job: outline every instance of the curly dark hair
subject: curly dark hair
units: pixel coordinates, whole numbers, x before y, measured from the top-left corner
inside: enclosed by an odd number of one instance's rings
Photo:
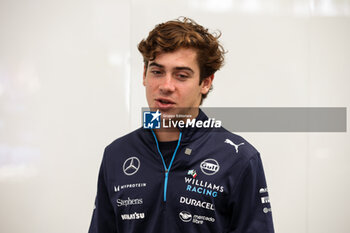
[[[147,38],[142,40],[138,45],[138,49],[142,55],[146,67],[148,66],[148,62],[154,60],[158,54],[165,52],[172,52],[180,48],[194,48],[197,52],[197,59],[200,70],[200,80],[199,84],[201,84],[204,79],[212,75],[223,66],[225,50],[219,42],[218,39],[221,35],[221,33],[209,33],[208,30],[191,19],[186,17],[180,17],[180,18],[156,25],[156,26],[149,34]],[[202,101],[207,95],[209,93],[202,95]]]

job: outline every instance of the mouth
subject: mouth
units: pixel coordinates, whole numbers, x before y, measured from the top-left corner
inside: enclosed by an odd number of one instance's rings
[[[159,99],[154,99],[156,100],[156,104],[158,108],[163,109],[167,109],[171,108],[175,106],[175,102],[172,101],[172,100],[164,98],[157,98]]]

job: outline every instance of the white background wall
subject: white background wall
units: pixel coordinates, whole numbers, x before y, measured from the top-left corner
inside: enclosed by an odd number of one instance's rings
[[[217,73],[214,83],[214,89],[203,106],[251,107],[350,107],[350,0],[269,0],[265,1],[249,0],[147,0],[120,1],[116,0],[14,0],[10,1],[0,0],[0,233],[66,233],[87,232],[91,217],[96,189],[97,175],[104,147],[116,138],[138,127],[140,122],[140,107],[146,105],[142,83],[142,59],[136,48],[137,44],[156,24],[185,15],[213,30],[218,29],[223,33],[221,41],[228,51],[225,67]],[[287,233],[350,233],[350,178],[350,134],[346,133],[239,133],[261,151],[269,186],[276,232]]]

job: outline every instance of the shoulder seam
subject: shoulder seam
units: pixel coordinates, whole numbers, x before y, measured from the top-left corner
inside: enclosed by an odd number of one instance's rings
[[[250,163],[254,158],[255,160],[257,156],[261,153],[257,152],[250,158],[249,158],[241,172],[238,177],[236,185],[233,187],[232,192],[234,195],[236,192],[237,188],[242,182],[244,175],[247,171],[247,169]]]

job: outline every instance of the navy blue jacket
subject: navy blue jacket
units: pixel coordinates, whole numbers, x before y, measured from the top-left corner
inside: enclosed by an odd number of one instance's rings
[[[165,164],[159,149],[158,142],[152,130],[140,128],[116,140],[106,147],[99,173],[97,195],[89,233],[220,233],[274,233],[270,203],[263,168],[259,153],[256,149],[240,136],[231,133],[223,128],[206,130],[195,128],[181,129],[179,141],[169,166]],[[197,118],[203,120],[208,119],[201,110]]]

